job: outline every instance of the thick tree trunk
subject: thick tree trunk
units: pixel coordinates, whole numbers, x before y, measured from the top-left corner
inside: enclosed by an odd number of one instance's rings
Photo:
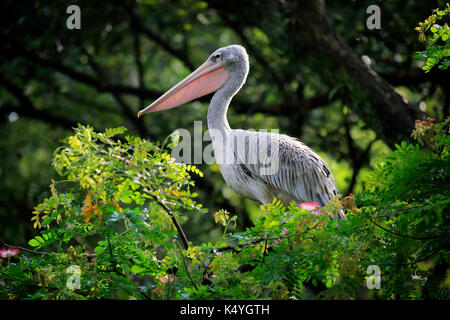
[[[364,64],[361,60],[337,33],[334,26],[328,17],[324,0],[311,0],[283,1],[275,0],[243,1],[240,5],[236,6],[225,0],[209,1],[209,5],[219,11],[221,16],[226,16],[238,25],[234,28],[270,26],[280,26],[280,30],[269,33],[274,37],[279,32],[279,37],[286,39],[282,50],[292,50],[291,54],[286,54],[302,59],[308,56],[313,57],[320,55],[326,59],[320,59],[320,63],[329,60],[331,67],[326,68],[322,65],[317,66],[317,72],[323,75],[323,79],[329,79],[332,74],[343,71],[348,75],[352,86],[367,96],[364,106],[349,106],[366,122],[367,126],[376,132],[378,137],[382,139],[391,146],[410,137],[410,133],[416,119],[425,119],[427,115],[414,104],[398,93],[393,86]],[[274,42],[280,43],[280,39],[270,39]]]
[[[294,1],[289,9],[291,16],[290,34],[294,50],[301,51],[308,50],[315,53],[320,53],[327,56],[334,66],[342,67],[350,77],[354,84],[369,95],[370,104],[380,121],[374,121],[370,118],[373,113],[353,110],[363,118],[372,129],[390,145],[409,137],[412,128],[416,119],[425,119],[427,115],[415,105],[402,96],[387,82],[374,71],[364,64],[359,57],[355,55],[341,37],[336,33],[335,29],[327,15],[324,0],[308,0],[306,1]]]

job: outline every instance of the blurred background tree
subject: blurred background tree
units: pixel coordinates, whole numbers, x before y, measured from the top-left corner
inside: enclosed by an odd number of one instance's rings
[[[0,242],[21,245],[34,233],[30,221],[32,208],[49,195],[48,183],[56,174],[50,165],[53,151],[78,123],[91,125],[97,130],[124,125],[131,133],[155,141],[161,141],[176,128],[186,128],[193,133],[194,121],[202,119],[205,131],[209,96],[184,107],[138,119],[136,113],[189,73],[219,47],[237,43],[246,47],[251,59],[251,71],[246,85],[233,101],[229,111],[230,125],[235,128],[271,129],[276,128],[303,141],[323,156],[330,166],[342,193],[361,191],[361,178],[368,173],[376,156],[388,152],[395,144],[408,139],[415,119],[424,119],[428,116],[441,120],[449,115],[449,70],[424,73],[414,58],[414,53],[425,46],[419,42],[414,26],[435,8],[445,6],[443,1],[340,1],[278,1],[274,0],[224,1],[168,0],[114,1],[8,1],[3,1],[0,16],[0,179]],[[259,212],[258,204],[238,196],[225,184],[216,165],[198,165],[206,176],[198,179],[196,191],[200,196],[198,201],[210,209],[210,213],[222,208],[239,215],[239,228],[251,225],[251,219]],[[194,215],[184,229],[191,240],[198,241],[220,237],[220,232],[209,215]],[[81,30],[68,30],[66,8],[73,3],[81,7]],[[370,30],[366,27],[367,7],[376,3],[381,8],[381,29]]]

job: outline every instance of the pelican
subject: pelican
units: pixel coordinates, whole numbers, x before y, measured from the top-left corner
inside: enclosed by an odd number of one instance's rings
[[[314,202],[323,207],[334,197],[338,195],[338,190],[330,169],[324,160],[303,143],[293,138],[283,134],[236,129],[231,129],[226,116],[228,108],[233,97],[241,88],[245,82],[249,71],[249,59],[245,48],[239,45],[231,45],[215,50],[205,62],[188,76],[170,89],[150,105],[139,112],[138,117],[146,113],[170,109],[184,104],[205,95],[215,92],[211,100],[207,116],[208,130],[211,136],[213,151],[224,179],[231,189],[241,196],[260,202],[264,205],[271,203],[275,197],[286,205],[293,201],[299,204],[306,202]],[[340,210],[335,216],[339,219],[345,219],[344,211]]]

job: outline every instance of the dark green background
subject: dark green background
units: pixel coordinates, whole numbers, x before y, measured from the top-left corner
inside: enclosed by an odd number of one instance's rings
[[[232,44],[241,44],[246,47],[251,59],[251,69],[247,83],[233,101],[228,114],[232,128],[277,129],[302,140],[322,156],[330,166],[342,193],[360,191],[363,187],[361,180],[374,164],[374,158],[408,137],[415,118],[429,115],[440,120],[449,114],[448,72],[423,74],[414,58],[415,51],[424,50],[425,44],[419,42],[414,27],[431,14],[432,9],[443,6],[445,1],[327,1],[324,8],[322,1],[193,1],[164,1],[160,0],[126,1],[14,1],[2,1],[0,24],[0,243],[23,245],[34,232],[30,220],[33,207],[49,194],[50,179],[58,177],[50,164],[53,151],[78,123],[89,124],[97,130],[125,125],[131,133],[155,141],[161,141],[175,129],[184,127],[193,133],[193,121],[203,119],[205,127],[209,96],[177,109],[136,118],[136,113],[199,65],[217,48]],[[196,215],[185,228],[192,240],[203,240],[218,236],[212,214],[221,207],[239,215],[239,228],[251,224],[252,215],[257,214],[258,204],[236,195],[225,184],[216,165],[199,165],[205,178],[196,178],[200,202],[210,209],[208,215]],[[66,29],[66,7],[76,3],[81,9],[81,30]],[[381,8],[381,30],[366,29],[367,7],[375,3]],[[372,77],[360,62],[362,55],[371,60],[371,68],[378,73]],[[375,79],[382,83],[381,89],[397,96],[382,96],[372,85]],[[408,103],[399,101],[399,95],[408,99]]]

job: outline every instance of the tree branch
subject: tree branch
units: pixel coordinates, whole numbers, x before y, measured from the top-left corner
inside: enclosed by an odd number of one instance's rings
[[[104,93],[114,93],[134,95],[146,99],[156,99],[162,94],[157,91],[129,86],[121,84],[112,84],[105,82],[101,82],[104,80],[99,80],[92,76],[67,66],[60,62],[42,57],[37,54],[15,44],[11,44],[9,48],[1,48],[11,59],[19,56],[23,57],[36,64],[56,71],[76,81],[94,88],[99,92]]]
[[[159,198],[153,191],[147,188],[143,187],[143,189],[147,194],[151,196],[156,203],[161,206],[163,210],[167,213],[175,227],[183,243],[185,249],[189,249],[189,242],[175,215],[173,213],[171,209],[163,202]],[[103,150],[97,148],[97,151],[104,154],[112,157],[128,165],[130,164],[129,160],[123,157],[116,155],[110,154]],[[144,180],[147,178],[141,174],[137,174],[140,179]]]
[[[139,17],[136,13],[134,7],[130,5],[123,1],[118,1],[117,4],[119,5],[126,11],[130,18],[130,23],[134,29],[138,32],[143,34],[151,41],[156,43],[163,49],[181,61],[189,70],[193,70],[195,68],[193,63],[191,62],[189,58],[184,52],[173,47],[171,45],[168,41],[163,38],[157,33],[147,27],[143,25]]]
[[[197,291],[198,289],[198,288],[196,284],[193,280],[191,275],[188,269],[188,267],[186,263],[185,258],[182,251],[181,253],[180,251],[180,254],[182,258],[183,264],[185,268],[186,272],[191,283]]]
[[[123,115],[131,122],[138,131],[141,136],[149,136],[149,132],[144,125],[144,123],[137,118],[136,113],[132,111],[132,109],[125,101],[120,94],[116,92],[111,93],[122,110]],[[103,70],[100,66],[88,52],[83,46],[82,51],[88,58],[88,62],[91,67],[96,73],[100,82],[103,82],[105,72]],[[139,89],[142,89],[142,85],[140,85]]]
[[[323,215],[319,220],[318,222],[317,222],[311,227],[302,232],[283,236],[269,236],[267,233],[260,237],[248,242],[238,244],[234,246],[230,245],[218,248],[217,251],[221,252],[224,251],[230,251],[237,252],[242,248],[248,246],[253,245],[269,240],[273,240],[286,239],[294,237],[299,237],[306,234],[310,231],[316,229],[323,220],[324,219],[328,217],[329,216]]]
[[[37,109],[36,107],[28,97],[23,94],[22,89],[11,82],[5,78],[0,74],[0,84],[14,96],[19,103],[20,107],[16,107],[8,104],[3,104],[0,108],[0,112],[5,115],[14,112],[22,116],[38,120],[70,129],[76,127],[77,127],[77,122],[59,115],[53,114],[53,113]]]
[[[292,22],[290,31],[292,35],[291,39],[294,50],[298,53],[303,52],[306,48],[315,50],[328,58],[334,66],[341,66],[351,78],[354,84],[369,95],[369,101],[374,111],[382,121],[374,123],[372,114],[355,110],[371,127],[377,133],[391,146],[401,139],[408,139],[416,119],[425,119],[426,115],[413,103],[409,102],[403,97],[388,83],[359,59],[338,34],[327,15],[325,4],[324,0],[306,0],[301,2],[293,2],[288,5],[287,9],[292,18]]]
[[[120,271],[117,267],[117,262],[115,261],[112,249],[111,243],[109,238],[107,238],[108,245],[111,262],[114,272],[119,275],[125,278],[127,278],[127,276]],[[147,300],[151,300],[151,299],[144,291],[139,288],[136,288],[138,292],[144,296]]]
[[[376,136],[363,151],[354,141],[351,135],[350,131],[351,129],[349,120],[348,115],[344,116],[343,124],[345,131],[345,135],[347,142],[348,149],[348,154],[350,158],[352,166],[353,171],[351,179],[348,187],[346,193],[348,194],[352,192],[356,184],[357,176],[358,178],[359,173],[363,166],[369,163],[369,155],[372,144],[377,140]]]
[[[133,37],[134,57],[138,78],[138,86],[141,90],[144,86],[144,70],[142,62],[141,51],[141,45],[140,36],[137,31],[133,32]],[[142,97],[140,97],[140,105],[144,107],[144,101]]]
[[[444,82],[448,79],[450,74],[450,70],[444,70],[432,69],[429,73],[425,73],[422,69],[418,68],[401,68],[399,65],[397,69],[394,73],[378,73],[382,78],[394,86],[407,86],[416,85],[427,81],[434,82]]]
[[[438,236],[426,237],[420,237],[412,236],[404,234],[401,234],[386,228],[377,223],[372,219],[370,217],[364,210],[362,210],[367,219],[374,225],[379,228],[386,232],[398,237],[409,238],[409,239],[420,240],[427,240],[434,239],[438,238]]]
[[[104,79],[99,80],[90,75],[69,67],[55,60],[43,58],[32,52],[16,46],[13,51],[9,51],[11,58],[21,56],[39,65],[53,70],[65,75],[71,79],[94,88],[99,92],[104,93],[133,95],[137,97],[154,100],[161,96],[163,93],[158,91],[133,87],[122,84],[111,84],[104,82]],[[234,99],[232,103],[232,108],[239,113],[247,113],[250,111],[260,112],[268,114],[281,115],[291,115],[299,109],[304,110],[308,110],[325,105],[329,103],[327,94],[320,94],[314,97],[300,101],[295,101],[276,104],[258,104],[242,101],[238,99]],[[209,102],[209,96],[205,96],[197,100],[203,102]]]
[[[283,102],[276,104],[257,104],[248,102],[240,101],[232,101],[232,109],[239,113],[246,113],[259,112],[267,114],[290,116],[291,117],[296,113],[307,111],[314,109],[318,107],[326,105],[330,103],[330,101],[327,94],[318,94],[310,98],[306,98],[302,100],[298,101]]]
[[[170,209],[161,201],[160,200],[152,191],[144,188],[144,192],[145,191],[153,198],[156,203],[158,203],[169,216],[177,231],[183,243],[184,248],[187,250],[189,247],[189,242],[183,230],[176,217]]]
[[[236,22],[231,21],[225,13],[219,9],[215,9],[221,18],[239,37],[242,41],[245,47],[262,67],[269,73],[276,84],[278,88],[280,93],[284,94],[285,92],[284,80],[278,75],[265,58],[253,45],[243,31]],[[214,2],[209,2],[210,5],[214,5]]]
[[[3,244],[7,247],[14,248],[15,248],[19,249],[23,251],[35,254],[44,255],[49,255],[49,253],[35,250],[31,250],[27,248],[19,246],[13,245],[15,246],[10,245],[6,243]]]

